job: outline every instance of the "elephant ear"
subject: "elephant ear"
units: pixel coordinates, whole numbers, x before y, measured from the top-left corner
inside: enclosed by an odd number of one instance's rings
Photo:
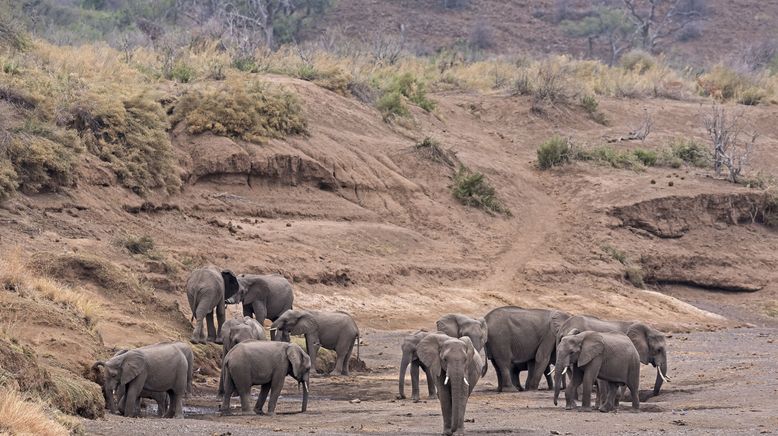
[[[239,284],[237,278],[233,272],[229,270],[222,270],[221,273],[223,279],[224,285],[224,299],[226,300],[234,296],[239,290]]]
[[[128,353],[122,362],[120,384],[125,385],[139,376],[145,369],[145,360],[140,352],[131,352],[133,353]]]
[[[564,312],[558,311],[552,311],[550,315],[550,324],[549,326],[555,337],[559,332],[562,326],[570,317],[570,315]]]
[[[435,378],[442,374],[441,352],[441,346],[440,335],[430,334],[422,339],[417,346],[416,352],[419,359]]]
[[[312,313],[307,311],[300,311],[297,321],[294,326],[291,330],[291,335],[302,335],[311,333],[318,332],[319,326]]]
[[[477,320],[479,322],[482,334],[484,344],[484,346],[487,341],[488,337],[488,327],[485,318],[482,317]]]
[[[627,330],[626,334],[630,338],[638,353],[641,363],[646,364],[648,363],[649,351],[648,339],[647,337],[648,329],[646,325],[641,323],[632,323]]]
[[[460,336],[459,327],[460,327],[455,314],[447,314],[440,318],[436,323],[437,330],[446,334],[447,335],[455,338]]]
[[[471,339],[467,336],[463,336],[458,339],[460,340],[466,344],[467,360],[471,362],[475,353],[475,349]]]
[[[310,366],[310,358],[304,352],[301,347],[295,344],[290,344],[286,350],[287,357],[291,365],[294,378],[301,381],[306,368],[306,360],[307,362],[307,366]]]
[[[602,337],[600,334],[592,334],[584,339],[577,363],[578,366],[584,366],[597,356],[602,354],[604,350],[604,345]]]
[[[564,333],[563,337],[564,336],[570,336],[578,334],[582,332],[580,330],[576,328],[573,328],[568,331],[569,332]]]

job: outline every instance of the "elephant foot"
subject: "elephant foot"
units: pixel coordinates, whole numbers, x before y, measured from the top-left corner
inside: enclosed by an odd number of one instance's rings
[[[609,408],[604,406],[600,406],[597,410],[600,412],[605,413],[609,412],[612,410]]]
[[[413,399],[412,397],[412,402],[414,403],[418,403],[420,400],[420,398],[418,397],[414,397]]]
[[[590,407],[584,406],[581,407],[576,410],[581,413],[590,413],[594,410]]]
[[[428,399],[433,400],[438,399],[437,394],[432,394],[428,396]]]
[[[223,339],[220,337],[216,338],[211,342],[215,342],[217,344],[223,344]]]
[[[395,399],[398,400],[402,400],[406,399],[406,396],[403,394],[399,394],[395,396]]]

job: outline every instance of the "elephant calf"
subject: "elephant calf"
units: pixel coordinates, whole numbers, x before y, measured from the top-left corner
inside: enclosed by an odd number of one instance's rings
[[[417,348],[417,353],[421,362],[427,367],[434,378],[443,417],[445,435],[464,433],[464,417],[467,401],[480,377],[483,363],[468,336],[457,339],[441,333],[434,333],[428,335],[419,341]]]
[[[298,310],[287,310],[271,325],[271,331],[277,330],[295,335],[304,335],[306,340],[306,349],[311,359],[313,368],[315,367],[317,353],[320,346],[335,351],[337,356],[334,372],[345,375],[349,375],[349,361],[355,342],[359,337],[359,329],[351,316],[344,312],[337,311],[333,312]]]
[[[308,385],[311,362],[310,358],[298,345],[284,342],[274,342],[250,340],[237,345],[226,355],[222,368],[224,393],[221,410],[223,415],[230,415],[230,398],[236,390],[240,396],[242,413],[251,411],[250,403],[251,389],[253,385],[261,385],[261,390],[254,408],[255,413],[263,414],[262,409],[267,398],[270,393],[267,415],[274,415],[276,404],[284,384],[285,377],[289,375],[303,385],[302,413],[306,411],[309,391]]]
[[[207,323],[207,341],[214,342],[219,340],[225,319],[225,300],[232,298],[242,290],[241,285],[234,273],[228,270],[222,270],[212,266],[196,269],[190,274],[186,284],[188,300],[195,326],[192,334],[191,343],[206,343],[206,335],[203,329],[204,320]],[[214,324],[214,312],[216,316],[218,325]]]
[[[581,333],[565,336],[561,340],[558,346],[555,366],[554,401],[555,406],[559,397],[561,379],[570,367],[573,372],[572,381],[567,385],[565,393],[566,409],[576,408],[574,394],[583,382],[582,411],[591,411],[591,394],[593,383],[599,379],[608,385],[606,400],[600,406],[600,411],[606,412],[612,410],[619,385],[626,385],[631,390],[632,406],[635,411],[639,408],[638,388],[640,372],[640,360],[637,350],[628,336],[619,332],[606,333],[587,331]]]
[[[420,398],[419,389],[419,370],[420,368],[425,372],[428,386],[429,398],[432,399],[436,397],[436,392],[434,379],[428,369],[419,359],[417,352],[417,347],[420,341],[431,333],[424,331],[419,331],[404,338],[401,346],[402,352],[399,381],[399,399],[405,399],[405,376],[409,363],[411,367],[412,397],[413,402],[418,402]]]
[[[223,350],[222,361],[233,347],[238,344],[250,340],[265,340],[264,328],[258,321],[251,317],[247,316],[241,318],[236,318],[228,320],[222,327],[222,340]],[[218,390],[218,397],[223,396],[223,372],[222,370]]]

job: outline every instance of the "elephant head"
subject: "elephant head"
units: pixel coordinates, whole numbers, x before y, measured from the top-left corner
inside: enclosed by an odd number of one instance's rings
[[[120,350],[110,359],[106,361],[98,361],[92,365],[91,370],[99,372],[100,368],[104,368],[104,372],[100,377],[102,381],[103,394],[105,402],[112,414],[117,414],[118,411],[114,395],[116,392],[120,391],[121,383],[122,366],[128,350]]]
[[[436,324],[437,329],[449,336],[457,338],[464,337],[468,337],[476,351],[480,354],[484,352],[484,348],[488,337],[488,329],[486,321],[483,317],[476,319],[471,318],[464,315],[454,314],[447,314],[439,319]],[[487,361],[484,354],[480,356],[483,363],[481,370],[481,377],[485,376],[488,368]]]
[[[303,386],[302,412],[306,412],[309,392],[309,376],[311,368],[311,358],[303,351],[301,347],[295,344],[289,344],[286,350],[286,354],[289,364],[288,375],[291,376]]]
[[[562,378],[567,371],[572,365],[583,366],[602,353],[604,349],[604,344],[602,336],[598,333],[594,332],[588,332],[578,333],[577,329],[572,329],[567,336],[563,336],[557,348],[556,355],[554,389],[554,403],[556,406],[561,386]]]
[[[638,322],[630,325],[626,333],[637,349],[641,364],[650,364],[657,368],[657,374],[653,391],[653,395],[658,395],[664,381],[670,382],[667,376],[667,366],[666,343],[665,336],[659,331],[643,323]]]
[[[271,331],[277,330],[283,333],[288,333],[292,335],[298,335],[311,334],[318,335],[318,331],[319,327],[311,312],[303,310],[296,310],[292,309],[286,311],[277,319],[271,324]],[[281,340],[287,335],[276,335],[274,340]]]
[[[228,348],[230,349],[236,345],[242,342],[249,340],[253,340],[258,339],[255,327],[251,326],[247,324],[241,324],[231,328],[229,333],[228,340]],[[260,337],[263,338],[264,336]]]
[[[435,379],[443,411],[450,410],[451,416],[444,416],[444,430],[448,434],[463,430],[464,416],[467,402],[471,389],[477,381],[478,373],[473,374],[476,379],[468,380],[468,367],[472,366],[476,352],[469,338],[454,338],[441,334],[430,334],[421,340],[417,347],[417,354],[420,360],[429,370]]]
[[[245,293],[245,286],[241,284],[236,275],[231,271],[226,269],[221,271],[221,275],[224,283],[224,299],[227,304],[233,304],[241,300],[238,297]]]

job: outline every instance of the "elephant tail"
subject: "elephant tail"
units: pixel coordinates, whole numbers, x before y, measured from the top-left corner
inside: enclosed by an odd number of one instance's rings
[[[356,340],[357,344],[357,362],[361,361],[360,360],[360,336],[357,336]]]

